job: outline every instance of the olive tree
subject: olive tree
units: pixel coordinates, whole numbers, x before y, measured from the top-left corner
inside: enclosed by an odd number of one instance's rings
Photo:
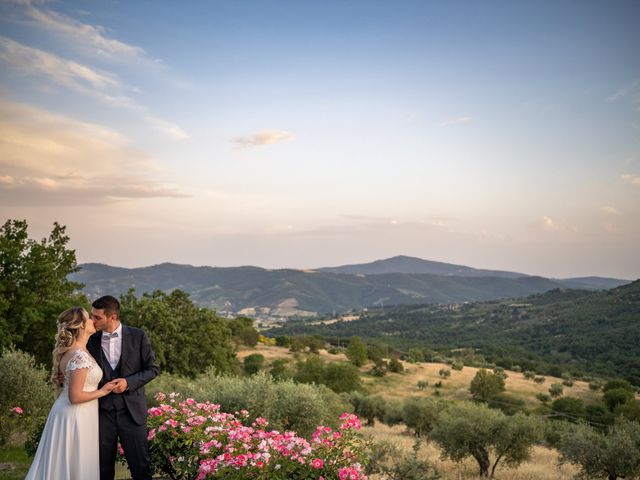
[[[500,373],[494,372],[490,372],[485,369],[479,369],[470,384],[470,391],[474,399],[482,401],[487,401],[505,391],[505,382],[504,378]]]
[[[458,462],[468,457],[475,459],[478,465],[480,476],[492,479],[498,465],[502,463],[509,467],[516,467],[529,458],[532,446],[542,438],[542,427],[538,420],[520,413],[512,416],[507,416],[482,404],[466,402],[450,406],[440,414],[430,436],[441,448],[443,457]],[[493,463],[490,456],[494,457]]]
[[[640,478],[640,424],[624,419],[618,419],[615,424],[603,434],[587,424],[580,424],[570,431],[564,433],[559,442],[560,462],[576,464],[580,469],[580,478],[587,479],[601,479],[615,480],[619,478]]]

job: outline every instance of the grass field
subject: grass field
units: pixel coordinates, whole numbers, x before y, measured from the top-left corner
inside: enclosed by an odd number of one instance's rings
[[[537,446],[533,450],[531,459],[516,469],[501,468],[500,463],[496,471],[495,480],[568,480],[573,478],[578,471],[573,466],[569,465],[558,466],[558,456],[557,451]],[[423,443],[418,453],[419,458],[428,460],[438,471],[444,480],[464,480],[479,479],[476,462],[471,459],[458,463],[440,459],[440,450],[432,443]],[[375,427],[363,427],[362,432],[370,437],[375,441],[388,441],[407,453],[411,452],[414,441],[414,437],[406,432],[406,429],[402,426],[389,427],[378,423]],[[371,480],[377,480],[377,476],[372,476]]]
[[[448,365],[440,363],[420,363],[414,364],[402,362],[405,370],[402,374],[389,373],[383,377],[376,377],[367,375],[373,364],[363,366],[361,370],[363,374],[363,382],[368,392],[372,394],[378,394],[387,399],[401,399],[407,396],[419,396],[432,394],[435,390],[434,385],[437,381],[442,381],[442,386],[439,390],[441,398],[455,400],[470,399],[469,386],[478,369],[474,367],[464,367],[462,371],[451,370],[451,376],[447,379],[440,378],[438,371],[443,368],[450,369]],[[507,371],[506,392],[512,396],[524,401],[527,407],[532,408],[541,404],[536,398],[537,393],[548,393],[549,386],[553,383],[562,383],[562,379],[555,377],[547,377],[542,385],[526,379],[522,373]],[[268,364],[274,360],[282,358],[294,361],[294,354],[284,347],[258,345],[254,348],[241,350],[236,354],[240,360],[252,353],[258,353],[264,356]],[[572,387],[564,387],[564,395],[581,398],[587,403],[598,401],[601,394],[590,390],[587,382],[575,381]],[[320,350],[320,357],[327,361],[346,361],[344,354],[331,354],[324,350]],[[430,384],[427,389],[420,391],[417,386],[418,381],[426,381]]]

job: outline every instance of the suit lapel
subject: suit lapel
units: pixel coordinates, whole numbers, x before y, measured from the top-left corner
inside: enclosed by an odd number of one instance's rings
[[[128,342],[129,338],[128,331],[128,327],[123,324],[121,334],[122,332],[121,347],[120,364],[120,368],[122,376],[124,376],[126,368],[125,367],[126,356],[128,349]]]

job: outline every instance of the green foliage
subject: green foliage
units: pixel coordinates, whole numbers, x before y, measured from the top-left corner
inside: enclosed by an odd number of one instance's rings
[[[451,375],[451,370],[445,368],[441,368],[438,373],[441,378],[445,379],[450,377]]]
[[[634,388],[627,380],[623,379],[615,379],[609,381],[604,385],[602,389],[605,393],[610,390],[617,389],[622,389],[627,390],[634,393]]]
[[[374,376],[378,377],[382,377],[386,375],[388,369],[388,365],[387,362],[380,358],[377,358],[374,363],[374,365],[371,370],[371,374]]]
[[[348,392],[359,389],[361,385],[360,377],[358,369],[353,364],[346,362],[330,362],[326,364],[318,355],[310,355],[306,360],[297,362],[297,371],[294,377],[295,381],[302,383],[313,384],[323,384],[327,386],[337,393],[344,392]]]
[[[523,373],[524,378],[529,380],[533,380],[536,376],[535,372],[528,370]]]
[[[237,344],[252,347],[257,345],[259,338],[259,333],[253,325],[254,321],[250,318],[240,316],[227,322],[234,340]]]
[[[366,420],[368,426],[375,426],[375,419],[382,421],[386,412],[386,401],[380,395],[367,395],[357,392],[355,392],[350,395],[349,400],[353,406],[355,414]]]
[[[346,355],[350,362],[359,367],[364,365],[368,359],[367,354],[367,345],[363,342],[361,338],[356,336],[357,337],[352,337],[346,350]]]
[[[626,402],[615,407],[613,413],[617,416],[622,416],[627,419],[636,422],[640,422],[640,401],[634,399]]]
[[[328,387],[335,392],[350,392],[361,388],[361,382],[358,369],[353,364],[346,362],[329,362],[324,369],[324,375],[321,383],[325,384]]]
[[[265,358],[262,354],[255,353],[249,355],[245,357],[243,362],[244,370],[247,374],[252,375],[256,374],[264,368]]]
[[[33,422],[38,422],[40,418],[46,417],[53,402],[54,395],[52,389],[48,383],[48,374],[42,366],[36,364],[32,354],[12,349],[4,349],[0,358],[0,445],[4,445],[14,431],[26,431],[31,428]],[[19,407],[23,409],[23,414],[16,414],[11,410],[15,407]]]
[[[552,402],[551,406],[552,414],[552,418],[556,419],[567,420],[575,423],[576,422],[586,417],[586,411],[584,403],[581,399],[573,397],[561,397],[563,398],[558,398]]]
[[[74,250],[67,249],[69,238],[65,232],[66,227],[55,223],[50,235],[39,242],[28,238],[27,221],[7,220],[0,229],[0,332],[0,349],[13,345],[17,348],[34,355],[36,362],[51,366],[51,355],[56,327],[55,319],[65,309],[75,305],[89,307],[85,296],[77,292],[82,285],[71,281],[67,277],[78,269]]]
[[[417,387],[419,390],[423,390],[427,388],[429,382],[425,380],[422,380],[417,382]]]
[[[561,454],[561,462],[576,464],[580,469],[580,478],[592,480],[601,478],[612,480],[619,478],[640,478],[640,424],[626,420],[620,419],[611,427],[604,434],[585,424],[576,425],[573,430],[562,435],[558,447]]]
[[[389,362],[388,369],[391,372],[396,373],[400,373],[404,371],[404,368],[402,364],[398,358],[394,357],[392,357]]]
[[[599,391],[603,386],[602,382],[597,380],[596,380],[589,382],[589,389],[592,391]]]
[[[542,426],[536,419],[519,413],[513,416],[507,416],[484,405],[466,402],[452,405],[441,413],[430,436],[442,449],[443,456],[457,462],[461,461],[468,457],[474,458],[478,464],[480,476],[486,477],[491,472],[492,477],[500,461],[510,467],[516,467],[530,457],[532,446],[542,438]],[[492,467],[490,458],[491,452],[496,457]]]
[[[155,352],[157,361],[162,371],[190,376],[194,376],[211,366],[221,373],[233,372],[237,367],[237,362],[233,348],[232,336],[228,321],[219,317],[209,309],[197,307],[191,300],[188,294],[180,290],[175,290],[169,294],[157,290],[151,293],[145,293],[138,299],[131,290],[121,297],[121,316],[124,322],[143,329],[148,333]]]
[[[464,363],[459,361],[456,361],[452,363],[451,368],[454,370],[458,371],[462,371],[464,367]]]
[[[475,400],[483,401],[487,401],[505,391],[505,381],[500,373],[490,372],[485,369],[479,369],[471,382],[469,390]]]
[[[438,416],[443,408],[443,404],[436,400],[430,398],[418,397],[405,397],[403,404],[403,409],[402,413],[404,422],[407,427],[413,430],[418,437],[429,433],[435,426]]]
[[[640,354],[640,340],[638,336],[637,319],[640,312],[640,280],[611,290],[592,292],[572,290],[555,290],[521,299],[526,305],[526,315],[522,308],[512,308],[513,300],[478,302],[462,306],[458,311],[446,312],[434,305],[411,305],[370,309],[359,320],[328,325],[310,326],[304,323],[287,325],[283,332],[291,333],[314,332],[330,337],[348,338],[356,334],[366,339],[383,339],[393,348],[412,352],[427,345],[436,350],[456,349],[463,345],[471,346],[489,362],[520,365],[525,371],[536,371],[547,376],[571,370],[577,374],[582,371],[601,376],[621,376],[640,387],[640,364],[636,361]]]
[[[550,402],[552,400],[551,399],[550,395],[543,393],[538,393],[537,392],[536,397],[541,403],[546,404]]]
[[[545,383],[546,379],[544,376],[535,376],[533,380],[534,380],[534,382],[538,384],[542,384]]]
[[[622,405],[634,399],[635,396],[633,392],[624,388],[615,388],[606,390],[603,396],[603,401],[607,407],[610,411],[614,411],[617,406]]]
[[[423,349],[416,347],[413,348],[410,348],[407,353],[408,358],[408,362],[409,361],[413,363],[420,363],[425,361]]]
[[[289,367],[289,361],[286,359],[280,358],[282,359],[275,359],[271,364],[269,372],[271,376],[275,379],[284,379],[293,377],[293,373]]]
[[[524,400],[505,393],[501,393],[487,400],[488,407],[499,409],[504,413],[508,415],[513,415],[518,412],[526,412],[526,404]]]
[[[212,368],[194,379],[173,375],[163,374],[147,386],[147,395],[151,403],[155,403],[153,397],[156,392],[179,392],[185,397],[190,397],[200,401],[209,401],[220,404],[222,411],[233,412],[245,409],[253,415],[252,420],[261,415],[270,422],[271,427],[280,431],[293,430],[302,435],[308,436],[321,424],[335,427],[340,413],[350,410],[349,404],[325,386],[298,384],[290,380],[275,381],[262,372],[249,377],[237,377],[221,376]]]
[[[403,406],[403,402],[395,399],[387,401],[386,407],[383,419],[380,420],[385,424],[391,426],[398,425],[404,421]]]
[[[555,398],[563,395],[564,388],[562,384],[554,383],[553,385],[552,383],[548,390],[549,394],[552,398]]]

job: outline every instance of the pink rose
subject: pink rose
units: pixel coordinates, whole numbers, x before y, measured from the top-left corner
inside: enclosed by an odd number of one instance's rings
[[[24,412],[22,408],[18,406],[16,406],[11,409],[13,412],[19,415],[22,415]]]

